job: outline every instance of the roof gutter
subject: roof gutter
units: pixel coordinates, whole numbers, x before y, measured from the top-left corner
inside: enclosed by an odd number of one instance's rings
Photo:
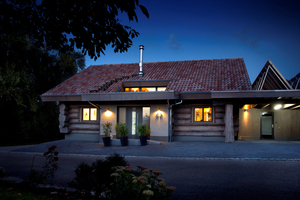
[[[177,105],[182,104],[183,100],[182,100],[179,102],[171,105],[170,106],[169,101],[168,99],[169,111],[169,142],[172,142],[172,107]]]

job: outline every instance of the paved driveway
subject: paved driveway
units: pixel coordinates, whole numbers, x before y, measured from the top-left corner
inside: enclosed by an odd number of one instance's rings
[[[270,160],[285,161],[283,160],[296,161],[300,161],[300,141],[294,142],[264,141],[257,141],[253,142],[245,141],[237,141],[233,143],[215,142],[182,142],[162,143],[159,145],[135,146],[125,146],[127,147],[118,146],[104,147],[103,144],[97,143],[92,143],[76,141],[60,140],[35,145],[11,147],[0,147],[0,152],[4,152],[35,153],[42,153],[47,151],[48,147],[55,145],[57,146],[57,151],[61,154],[78,155],[76,154],[85,155],[109,155],[116,152],[127,157],[143,157],[166,158],[204,159],[211,160]]]

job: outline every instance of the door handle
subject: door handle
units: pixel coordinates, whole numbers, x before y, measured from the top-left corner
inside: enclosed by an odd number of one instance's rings
[[[273,129],[273,124],[271,126]]]

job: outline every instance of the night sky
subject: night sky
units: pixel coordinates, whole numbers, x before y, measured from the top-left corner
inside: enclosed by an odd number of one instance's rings
[[[138,23],[134,22],[130,22],[122,15],[122,22],[136,29],[140,34],[138,38],[133,39],[133,45],[126,53],[114,53],[112,48],[108,47],[104,55],[103,55],[95,61],[86,57],[86,65],[125,63],[135,63],[139,62],[139,45],[145,45],[144,56],[144,62],[214,59],[231,58],[244,58],[244,59],[252,84],[255,79],[269,58],[277,68],[283,75],[288,80],[300,72],[298,61],[300,49],[300,1],[282,0],[187,0],[140,0],[140,4],[146,7],[150,15],[148,20],[139,9],[137,13],[139,18]]]

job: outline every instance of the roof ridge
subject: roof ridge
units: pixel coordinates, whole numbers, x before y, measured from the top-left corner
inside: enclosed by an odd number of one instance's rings
[[[146,63],[150,64],[148,63],[164,63],[179,62],[184,62],[199,61],[209,61],[224,60],[235,60],[240,59],[245,60],[242,58],[222,58],[218,59],[209,59],[193,60],[185,60],[169,61],[165,61],[149,62],[143,62],[144,64]],[[90,65],[91,66],[102,66],[117,65],[126,65],[135,64],[139,64],[139,62],[135,62],[137,63],[116,63],[106,64]]]

